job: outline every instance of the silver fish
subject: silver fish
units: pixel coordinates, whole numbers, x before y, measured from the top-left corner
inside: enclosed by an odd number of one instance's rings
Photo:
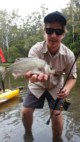
[[[34,57],[30,58],[20,58],[16,59],[15,63],[11,64],[7,70],[7,71],[11,72],[15,79],[21,76],[23,76],[27,73],[25,72],[32,71],[33,74],[38,74],[42,72],[48,74],[54,74],[55,72],[55,70],[50,69],[50,67],[47,62],[41,59]]]

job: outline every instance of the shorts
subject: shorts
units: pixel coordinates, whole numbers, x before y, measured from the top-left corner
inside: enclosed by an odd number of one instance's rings
[[[38,108],[39,109],[43,108],[45,99],[47,99],[48,103],[50,109],[53,109],[55,101],[47,90],[46,90],[40,98],[36,98],[29,89],[28,89],[27,93],[23,102],[23,106],[27,108],[27,107],[30,108],[35,108],[33,109]],[[60,110],[60,106],[62,106],[63,102],[63,100],[60,100],[58,103],[58,104],[55,109],[56,110]]]

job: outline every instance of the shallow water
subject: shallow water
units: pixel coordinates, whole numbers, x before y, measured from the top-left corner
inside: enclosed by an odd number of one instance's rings
[[[28,139],[24,140],[24,130],[21,119],[20,112],[25,94],[26,90],[24,88],[20,93],[20,97],[9,101],[10,102],[3,103],[5,104],[0,105],[0,142],[52,142],[52,138],[51,123],[49,125],[45,124],[49,117],[49,111],[48,106],[46,100],[45,103],[44,108],[39,110],[36,110],[34,114],[34,121],[32,129],[34,139],[32,140]],[[62,138],[63,138],[62,142],[80,142],[80,92],[79,83],[80,83],[79,79],[76,86],[72,92],[70,98],[71,96],[71,105],[68,111],[63,111],[64,121],[64,126]],[[26,86],[26,83],[24,79],[14,80],[13,81],[12,76],[9,81],[9,79],[5,81],[5,86],[8,87],[14,88],[17,86]],[[79,77],[80,79],[80,76]]]
[[[22,106],[22,100],[18,98],[13,100],[12,100],[8,102],[2,107],[1,106],[0,113],[0,142],[29,142],[29,141],[24,141],[23,138],[24,134],[24,130],[21,119],[20,115],[20,111]],[[80,104],[77,100],[76,104],[77,104],[76,106],[73,100],[73,104],[72,102],[71,106],[68,111],[63,111],[64,121],[63,139],[64,142],[80,142],[80,113],[79,115],[80,109]],[[49,116],[49,112],[47,102],[45,102],[44,109],[38,110],[35,111],[34,116],[35,119],[34,120],[33,127],[32,132],[33,130],[33,135],[34,139],[33,142],[45,142],[44,141],[48,142],[52,142],[52,136],[51,127],[51,123],[48,125],[46,125],[46,121],[48,120]],[[77,96],[78,101],[79,100],[79,96]],[[76,97],[72,98],[75,99],[75,98]]]

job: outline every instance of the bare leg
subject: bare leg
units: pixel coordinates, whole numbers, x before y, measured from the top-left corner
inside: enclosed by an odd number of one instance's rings
[[[63,126],[63,121],[62,112],[61,112],[57,110],[56,109],[53,113],[52,118],[52,127],[53,137],[56,138],[60,138],[62,134]],[[60,115],[55,115],[58,114],[59,114],[60,112]]]
[[[26,132],[30,133],[32,130],[33,116],[34,109],[30,108],[24,108],[23,107],[22,112],[21,116],[22,114],[22,119],[23,125],[25,129]]]

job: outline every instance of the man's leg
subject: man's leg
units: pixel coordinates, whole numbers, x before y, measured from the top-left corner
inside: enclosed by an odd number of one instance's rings
[[[52,126],[53,138],[57,138],[61,137],[63,129],[63,119],[62,112],[58,110],[55,110],[53,113],[51,120],[52,120]],[[58,114],[60,115],[55,115]],[[52,111],[52,110],[51,109],[51,111]]]
[[[30,92],[29,88],[28,91],[26,95],[23,103],[22,116],[22,120],[24,127],[26,131],[27,132],[31,132],[32,130],[33,117],[33,113],[35,109],[36,108],[40,108],[38,109],[43,108],[45,97],[44,93],[39,99],[35,97],[32,93],[33,92]]]
[[[25,132],[30,133],[31,133],[32,129],[33,117],[33,115],[34,109],[30,108],[26,108],[24,107],[23,107],[22,112],[21,116],[22,114],[22,119],[23,125],[25,129]]]

